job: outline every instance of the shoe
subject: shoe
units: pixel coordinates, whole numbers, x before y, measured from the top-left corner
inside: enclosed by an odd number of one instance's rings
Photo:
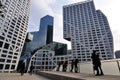
[[[104,75],[102,72],[100,75]]]
[[[76,70],[75,73],[78,73]]]
[[[99,76],[99,74],[94,75],[97,76]]]

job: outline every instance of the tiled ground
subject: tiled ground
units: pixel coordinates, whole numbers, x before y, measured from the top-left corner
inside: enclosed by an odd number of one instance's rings
[[[120,80],[120,75],[115,76],[117,75],[106,75],[100,76],[96,76],[92,74],[86,74],[78,73],[64,72],[54,72],[50,71],[52,72],[47,71],[43,71],[45,72],[43,73],[52,74],[59,75],[65,77],[63,76],[71,77],[79,79],[90,80]],[[55,75],[53,75],[53,76],[54,76]]]
[[[0,73],[0,80],[51,80],[37,75],[33,75],[25,74],[22,76],[18,73]]]
[[[95,76],[92,74],[82,74],[78,73],[64,72],[50,72],[46,71],[46,73],[58,75],[62,75],[64,78],[64,76],[73,77],[80,79],[91,80],[120,80],[120,76],[105,75],[103,76]],[[21,77],[20,73],[0,73],[0,80],[50,80],[50,79],[45,78],[39,75],[38,75],[32,74],[34,75],[25,74],[22,76]],[[53,77],[55,77],[54,75]]]

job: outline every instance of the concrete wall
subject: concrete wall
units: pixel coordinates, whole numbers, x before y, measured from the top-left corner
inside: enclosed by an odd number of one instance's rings
[[[107,60],[101,61],[102,68],[105,75],[120,75],[120,59],[113,59],[111,60]],[[80,63],[78,64],[79,68],[78,66],[79,69],[77,70],[81,73],[84,73],[93,74],[93,67],[92,62],[83,62],[85,63]],[[70,63],[67,67],[67,72],[69,72],[71,68],[71,67]],[[62,66],[61,64],[60,71],[62,71]],[[56,69],[57,68],[53,69],[56,70]]]

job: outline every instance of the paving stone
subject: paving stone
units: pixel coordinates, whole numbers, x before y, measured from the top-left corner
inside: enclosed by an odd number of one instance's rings
[[[25,74],[22,76],[21,77],[20,73],[0,73],[0,80],[49,80],[51,79],[44,78],[44,77],[33,74],[34,75]]]

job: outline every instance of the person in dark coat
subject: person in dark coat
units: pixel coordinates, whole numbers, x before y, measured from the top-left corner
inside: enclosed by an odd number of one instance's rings
[[[63,72],[66,72],[67,68],[67,63],[66,59],[63,63]]]
[[[92,58],[92,62],[94,70],[98,71],[97,72],[97,74],[95,74],[96,76],[100,75],[104,75],[101,67],[101,62],[100,61],[99,54],[96,54],[96,51],[94,49],[91,57]],[[99,72],[100,69],[100,74]]]
[[[30,74],[31,76],[34,68],[34,67],[32,64],[30,67]]]
[[[79,63],[78,59],[75,59],[75,64],[74,62],[75,66],[75,73],[79,72],[78,71],[78,61]]]
[[[59,70],[62,62],[58,62],[58,66],[56,71],[60,71]]]
[[[73,72],[74,64],[74,58],[71,62],[71,70],[69,71]]]
[[[25,62],[22,62],[20,70],[21,76],[23,76],[25,71]]]

